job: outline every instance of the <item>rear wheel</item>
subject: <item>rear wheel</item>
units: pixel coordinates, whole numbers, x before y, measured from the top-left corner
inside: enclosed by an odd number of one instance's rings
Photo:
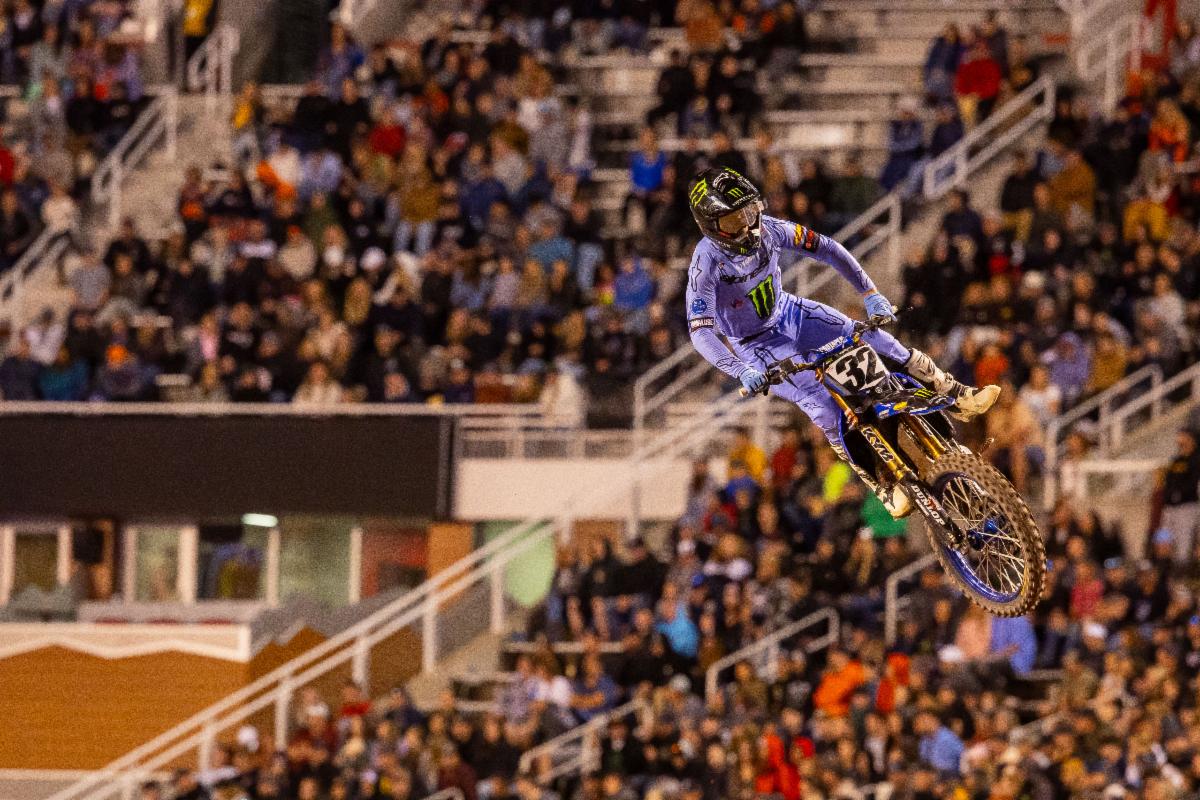
[[[934,549],[946,572],[973,602],[997,616],[1013,617],[1025,614],[1036,605],[1043,591],[1045,579],[1045,555],[1043,541],[1031,514],[1019,494],[999,472],[972,453],[952,452],[937,459],[926,473],[925,481],[963,541],[961,546],[950,545],[948,537],[932,530],[930,534]]]

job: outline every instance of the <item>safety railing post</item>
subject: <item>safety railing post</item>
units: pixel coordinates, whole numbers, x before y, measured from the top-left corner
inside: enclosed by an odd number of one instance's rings
[[[892,645],[896,640],[898,628],[899,598],[899,584],[913,575],[918,574],[936,561],[936,556],[930,553],[903,567],[890,574],[885,581],[885,644]],[[835,633],[840,620],[835,618],[830,623]]]
[[[435,669],[437,662],[437,605],[435,596],[430,596],[425,602],[422,617],[422,666],[423,672],[428,673]]]
[[[1044,473],[1043,506],[1048,509],[1053,507],[1056,500],[1056,469],[1058,460],[1060,427],[1060,422],[1056,419],[1051,421],[1047,428],[1044,441],[1044,452],[1045,466]]]
[[[231,110],[233,86],[232,77],[232,62],[234,47],[234,30],[228,26],[223,26],[219,43],[221,75],[220,81],[221,101],[221,108],[223,113],[227,113]]]
[[[894,276],[900,275],[902,260],[902,247],[901,236],[903,223],[902,216],[903,211],[900,196],[895,194],[889,207],[888,243],[889,253],[888,251],[889,266]]]
[[[178,93],[173,90],[168,94],[167,107],[167,113],[165,123],[166,152],[168,157],[173,160],[177,154],[179,107]]]
[[[885,584],[885,643],[890,646],[895,642],[897,633],[898,595],[898,581],[894,575],[888,578]]]
[[[112,173],[113,178],[110,183],[109,222],[110,228],[115,229],[119,224],[123,202],[122,195],[123,171],[120,165],[115,165]],[[145,113],[151,113],[149,110]]]
[[[489,577],[490,595],[490,631],[494,634],[500,634],[504,632],[505,626],[505,571],[503,563],[498,563],[493,566]]]
[[[215,736],[216,732],[212,724],[212,722],[203,727],[203,734],[198,747],[197,754],[197,759],[198,769],[202,770],[206,770],[210,768],[212,764],[212,756],[215,745]]]
[[[769,679],[773,681],[778,678],[780,647],[779,643],[776,642],[767,648],[767,670]]]
[[[288,738],[289,720],[289,709],[293,692],[293,678],[289,675],[281,680],[275,692],[274,707],[274,736],[277,743],[286,742]]]
[[[1117,104],[1118,58],[1118,40],[1119,28],[1111,28],[1106,35],[1105,56],[1104,95],[1105,113],[1114,108]]]
[[[369,677],[370,643],[368,637],[365,633],[357,638],[354,643],[354,652],[352,660],[352,680],[361,687],[369,687]]]

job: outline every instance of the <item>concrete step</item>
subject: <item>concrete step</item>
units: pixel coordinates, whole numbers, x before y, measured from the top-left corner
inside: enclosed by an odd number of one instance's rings
[[[1155,419],[1149,419],[1149,411],[1130,420],[1131,430],[1124,434],[1119,444],[1110,447],[1101,457],[1108,458],[1149,459],[1165,459],[1169,452],[1173,452],[1175,433],[1184,427],[1189,415],[1200,405],[1200,401],[1193,399],[1173,404],[1168,403],[1165,412]]]
[[[440,661],[435,672],[419,674],[408,682],[407,688],[417,707],[431,707],[437,704],[440,694],[451,687],[455,677],[462,675],[485,675],[501,671],[501,647],[508,634],[496,634],[486,633],[475,638]],[[517,613],[510,616],[506,630],[513,631],[521,628],[524,621],[524,613]]]
[[[904,93],[918,96],[922,90],[922,66],[877,64],[863,60],[858,62],[848,62],[824,66],[804,67],[802,82],[807,86],[828,87],[819,90],[832,93],[846,93],[846,88],[860,85],[868,87],[882,83],[903,83]]]

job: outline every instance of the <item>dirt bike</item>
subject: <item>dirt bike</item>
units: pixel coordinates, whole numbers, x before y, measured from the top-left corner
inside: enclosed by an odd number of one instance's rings
[[[936,393],[907,374],[888,370],[881,356],[862,338],[864,334],[888,324],[890,320],[855,322],[852,331],[805,355],[812,361],[783,359],[766,370],[769,385],[779,384],[799,373],[811,370],[842,410],[842,438],[855,461],[873,458],[874,464],[859,464],[888,483],[899,484],[925,519],[933,549],[948,575],[971,600],[996,616],[1021,616],[1035,607],[1043,592],[1046,566],[1043,539],[1023,499],[1004,476],[958,440],[947,411],[955,406],[954,398]]]

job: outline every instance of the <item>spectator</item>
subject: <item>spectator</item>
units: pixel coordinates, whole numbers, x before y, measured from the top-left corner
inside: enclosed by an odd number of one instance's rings
[[[341,403],[343,394],[342,388],[331,376],[327,365],[320,361],[315,361],[310,366],[304,381],[297,390],[294,399],[295,403],[305,405],[327,405]]]
[[[1064,218],[1080,217],[1089,221],[1093,215],[1097,181],[1094,173],[1078,150],[1070,150],[1066,152],[1064,168],[1048,181],[1052,207]]]
[[[1012,231],[1018,240],[1024,241],[1029,238],[1034,206],[1034,189],[1038,181],[1037,176],[1033,173],[1028,156],[1022,149],[1013,152],[1013,170],[1005,179],[1000,198],[1000,208],[1004,215],[1005,228]]]
[[[0,364],[0,397],[8,401],[30,401],[38,399],[38,380],[42,367],[33,359],[29,341],[20,338],[11,349],[9,354]]]
[[[81,264],[70,274],[69,282],[73,295],[72,304],[74,308],[96,312],[108,302],[112,278],[109,271],[93,251],[85,250],[81,256]]]
[[[112,344],[107,348],[104,365],[97,372],[96,387],[101,399],[111,401],[139,401],[148,399],[152,388],[152,378],[148,369],[141,363],[136,354],[120,344]]]
[[[964,50],[957,25],[948,22],[941,34],[932,41],[924,68],[924,82],[927,102],[939,105],[953,96],[955,78]]]
[[[647,113],[647,126],[654,127],[664,118],[674,115],[678,118],[695,91],[695,86],[691,71],[687,63],[686,54],[681,50],[675,49],[671,51],[669,64],[659,76],[656,92],[660,102]]]
[[[929,155],[936,158],[957,144],[965,134],[964,127],[955,105],[949,102],[939,102],[935,110],[935,125],[930,136],[929,149]]]
[[[1200,451],[1197,447],[1197,436],[1192,430],[1182,430],[1177,434],[1176,451],[1163,473],[1161,481],[1163,489],[1162,528],[1169,534],[1175,563],[1185,563],[1191,556],[1196,538],[1195,534],[1200,522],[1200,499],[1197,492],[1200,487]]]
[[[3,242],[3,253],[0,253],[0,269],[7,269],[14,265],[24,251],[33,240],[37,233],[31,218],[21,206],[16,191],[11,188],[6,188],[0,194],[0,242]]]
[[[921,760],[942,774],[957,774],[960,769],[959,765],[965,749],[962,741],[932,713],[926,711],[918,714],[914,722],[914,730],[920,738],[919,747]]]
[[[86,363],[72,356],[69,347],[60,346],[54,360],[39,371],[37,393],[40,398],[48,401],[71,402],[81,401],[87,398],[89,389],[88,370]],[[5,370],[0,363],[0,374]],[[0,391],[5,391],[1,381]]]
[[[1001,88],[1002,72],[1001,67],[992,56],[988,43],[978,39],[965,54],[959,65],[955,76],[954,89],[961,115],[969,128],[980,122],[986,120],[994,108]]]
[[[889,127],[888,160],[879,179],[884,189],[890,191],[907,179],[911,171],[922,157],[924,150],[924,132],[923,125],[917,117],[918,104],[916,100],[911,98],[903,98],[899,104],[897,117],[890,122]]]
[[[843,225],[854,219],[868,209],[882,194],[878,183],[864,174],[861,160],[856,154],[847,158],[845,167],[841,175],[834,180],[829,196],[829,207],[831,214],[831,224]]]
[[[585,722],[616,706],[617,694],[617,686],[604,671],[598,656],[590,655],[584,658],[582,674],[576,681],[572,703],[572,707],[580,720]]]

